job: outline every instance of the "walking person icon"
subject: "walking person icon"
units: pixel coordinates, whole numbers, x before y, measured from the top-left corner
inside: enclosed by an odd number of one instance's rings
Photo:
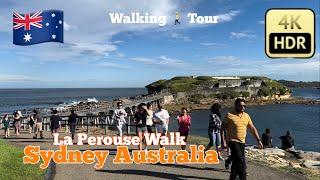
[[[177,24],[182,24],[179,22],[180,16],[179,12],[176,12],[175,23],[174,22],[175,26]]]

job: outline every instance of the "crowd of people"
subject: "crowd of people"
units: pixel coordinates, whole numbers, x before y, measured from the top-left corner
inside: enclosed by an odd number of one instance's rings
[[[245,112],[246,106],[245,100],[239,98],[235,100],[234,109],[226,114],[226,115],[223,119],[220,112],[221,106],[219,103],[215,103],[211,106],[208,125],[208,132],[209,142],[204,150],[206,151],[213,147],[214,147],[218,154],[218,158],[225,162],[226,169],[229,169],[230,164],[232,164],[231,169],[230,179],[236,179],[237,176],[241,179],[246,179],[246,171],[245,148],[247,130],[248,128],[257,141],[258,148],[272,148],[273,146],[271,132],[268,127],[263,134],[261,140],[258,132],[253,123],[248,113]],[[145,141],[143,140],[146,133],[161,133],[161,137],[167,135],[170,119],[170,115],[159,102],[157,105],[157,109],[155,111],[152,104],[141,103],[133,113],[134,121],[136,128],[136,132],[140,139],[139,150],[147,149]],[[39,134],[40,138],[43,138],[43,119],[39,111],[35,110],[28,117],[29,133],[35,132],[33,138],[37,139]],[[191,125],[191,116],[186,108],[182,108],[180,114],[175,118],[179,127],[178,128],[180,135],[185,137],[185,141],[187,141]],[[128,114],[123,107],[122,103],[118,101],[117,107],[114,111],[112,118],[114,125],[117,127],[118,135],[123,137],[123,128],[126,123],[126,119]],[[57,110],[53,110],[50,119],[50,128],[52,133],[58,133],[60,129],[62,120]],[[289,151],[294,151],[294,140],[289,131],[285,135],[280,137],[282,141],[282,149]],[[68,119],[71,134],[73,140],[75,135],[78,118],[78,116],[73,109]],[[19,136],[22,116],[20,111],[16,111],[13,115],[13,125],[16,136]],[[5,133],[5,138],[10,137],[10,120],[7,113],[5,114],[2,122]],[[223,158],[221,152],[226,149],[228,156],[226,159]],[[186,146],[182,144],[181,149],[185,150]]]

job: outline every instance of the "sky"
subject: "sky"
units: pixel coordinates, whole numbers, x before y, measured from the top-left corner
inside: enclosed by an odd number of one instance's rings
[[[245,75],[266,76],[273,79],[281,79],[299,81],[319,81],[320,55],[319,44],[319,27],[316,26],[316,49],[314,57],[310,59],[270,59],[265,55],[264,44],[265,12],[271,8],[310,8],[316,13],[316,24],[320,24],[319,9],[320,5],[318,0],[244,0],[240,1],[222,0],[141,0],[137,1],[127,0],[58,0],[54,1],[46,0],[39,1],[33,0],[26,1],[12,0],[0,1],[0,88],[55,88],[142,87],[154,81],[161,79],[169,79],[175,76],[205,75],[222,76],[236,76]],[[64,43],[45,43],[29,46],[18,46],[12,44],[12,12],[29,13],[49,9],[64,10]],[[152,15],[164,15],[168,17],[166,25],[162,27],[156,24],[112,24],[108,15],[109,12],[129,13],[133,12],[148,13]],[[187,16],[188,12],[194,12],[204,16],[219,16],[218,24],[189,24]],[[181,25],[174,25],[175,12],[180,12],[181,20]]]

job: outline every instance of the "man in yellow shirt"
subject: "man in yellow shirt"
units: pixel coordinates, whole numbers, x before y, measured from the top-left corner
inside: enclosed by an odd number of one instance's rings
[[[221,131],[222,145],[225,149],[227,140],[228,144],[231,151],[231,156],[230,156],[232,163],[230,178],[230,180],[236,179],[237,176],[239,176],[240,180],[246,180],[246,173],[245,150],[245,143],[247,128],[249,128],[256,139],[258,143],[258,148],[264,148],[261,141],[257,130],[253,124],[249,115],[244,112],[246,105],[243,99],[238,98],[235,102],[235,109],[233,112],[229,112],[225,118],[222,124]],[[226,131],[226,138],[225,135],[225,129]]]

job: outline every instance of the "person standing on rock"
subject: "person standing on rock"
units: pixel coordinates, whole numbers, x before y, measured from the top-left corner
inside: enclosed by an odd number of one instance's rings
[[[71,109],[71,114],[69,116],[69,120],[68,118],[70,130],[72,137],[73,140],[74,138],[74,134],[75,136],[77,122],[78,116],[73,109],[72,111]]]
[[[231,169],[230,180],[235,180],[239,175],[240,180],[246,180],[246,175],[245,148],[245,142],[247,130],[248,127],[255,138],[256,138],[259,148],[264,148],[260,138],[257,130],[253,124],[249,115],[245,111],[246,105],[244,99],[237,98],[235,101],[235,106],[234,111],[228,113],[223,121],[221,130],[222,144],[223,148],[227,148],[226,141],[228,141],[228,145],[231,151],[231,157],[232,165]],[[226,137],[224,132],[225,128],[227,132]]]
[[[221,115],[220,111],[221,105],[217,103],[214,103],[211,108],[211,113],[209,116],[208,137],[209,136],[210,141],[205,150],[205,151],[209,150],[214,145],[218,154],[218,158],[223,161],[223,157],[222,159],[220,151],[221,145],[221,136],[220,134],[222,121],[221,119]]]
[[[266,128],[265,133],[262,134],[262,143],[265,149],[266,148],[271,148],[273,147],[272,142],[272,137],[270,133],[270,129],[268,128]]]
[[[117,108],[114,112],[112,117],[113,121],[114,122],[115,122],[118,132],[119,136],[122,136],[123,134],[123,126],[126,122],[125,118],[127,117],[127,113],[126,112],[123,108],[123,106],[121,102],[118,102],[117,104]]]

